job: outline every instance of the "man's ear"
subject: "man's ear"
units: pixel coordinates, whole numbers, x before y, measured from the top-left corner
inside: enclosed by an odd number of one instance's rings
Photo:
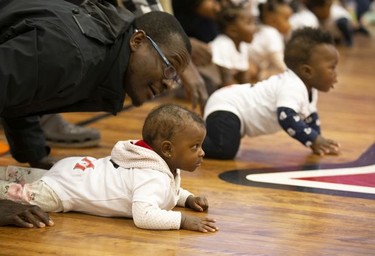
[[[130,39],[130,47],[132,51],[136,51],[142,44],[145,40],[146,39],[146,35],[144,31],[142,30],[136,30],[138,31],[134,32]]]
[[[166,158],[171,158],[173,153],[173,146],[172,142],[171,142],[167,140],[166,140],[161,143],[161,152],[164,156]]]

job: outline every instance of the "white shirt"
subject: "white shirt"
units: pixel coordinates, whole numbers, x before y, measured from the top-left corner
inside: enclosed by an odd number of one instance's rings
[[[224,87],[214,92],[209,98],[205,107],[204,116],[205,119],[212,113],[216,111],[228,111],[233,113],[238,116],[241,122],[241,132],[242,136],[246,135],[251,136],[256,136],[273,133],[282,129],[278,123],[277,110],[278,107],[288,107],[295,111],[304,119],[316,111],[317,97],[317,92],[314,88],[311,103],[309,101],[307,88],[299,77],[292,71],[288,70],[278,75],[273,76],[252,86],[251,84],[240,84]]]
[[[306,8],[300,8],[297,12],[293,13],[289,19],[290,24],[293,31],[300,28],[307,27],[318,28],[319,26],[319,21],[315,14]]]
[[[249,67],[248,59],[249,59],[247,48],[247,44],[245,42],[241,42],[239,48],[239,52],[237,49],[232,39],[227,36],[223,34],[219,34],[213,41],[209,43],[212,50],[212,62],[217,65],[229,69],[237,71],[247,71]]]
[[[248,52],[250,61],[262,69],[266,69],[274,65],[273,60],[274,62],[272,55],[279,54],[281,59],[281,63],[283,63],[284,43],[284,39],[282,35],[278,30],[273,27],[266,25],[260,25],[258,30],[254,35],[252,42],[248,46]]]
[[[173,176],[164,160],[152,150],[133,144],[137,141],[119,141],[112,150],[111,156],[97,159],[92,157],[69,157],[58,162],[41,178],[56,192],[63,204],[64,212],[71,211],[77,211],[100,216],[110,216],[133,217],[136,226],[151,229],[180,229],[181,213],[170,210],[177,205],[184,206],[186,199],[191,193],[180,188],[180,173],[179,169],[175,178]],[[115,168],[110,159],[120,166]]]

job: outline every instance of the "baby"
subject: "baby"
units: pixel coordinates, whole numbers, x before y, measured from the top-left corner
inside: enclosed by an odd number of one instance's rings
[[[239,148],[241,138],[246,135],[253,137],[276,132],[282,129],[292,137],[311,149],[317,155],[336,154],[340,152],[338,143],[321,135],[320,122],[318,117],[317,106],[318,91],[327,92],[332,88],[337,81],[336,69],[339,55],[333,43],[332,36],[327,32],[312,28],[306,27],[295,31],[286,45],[284,59],[288,69],[284,72],[256,84],[239,84],[219,89],[210,96],[206,105],[204,114],[206,122],[207,134],[203,146],[207,158],[230,159],[235,157]]]
[[[233,6],[225,8],[218,14],[218,22],[221,32],[210,44],[212,51],[212,61],[218,68],[221,80],[220,87],[236,83],[245,83],[250,81],[249,74],[249,64],[248,45],[252,40],[256,29],[255,20],[250,11],[250,6],[246,5],[245,6],[239,5],[241,6]]]
[[[293,11],[288,4],[282,0],[268,0],[258,5],[259,11],[259,19],[260,23],[257,32],[254,34],[254,38],[248,48],[249,54],[249,71],[252,83],[263,80],[274,74],[278,74],[286,70],[286,66],[283,60],[284,47],[285,43],[284,43],[290,35],[291,27],[289,20]]]
[[[197,114],[177,105],[168,104],[159,106],[150,113],[145,120],[142,132],[143,140],[137,140],[119,141],[114,147],[110,156],[98,159],[91,157],[68,157],[57,162],[41,179],[29,184],[2,182],[0,188],[0,199],[6,199],[26,204],[38,205],[42,210],[49,212],[61,212],[76,211],[96,215],[110,217],[132,217],[137,227],[147,229],[185,229],[206,232],[213,232],[218,230],[214,219],[210,218],[202,219],[172,210],[176,205],[202,212],[208,210],[208,200],[204,197],[197,197],[180,187],[180,169],[191,172],[199,167],[205,154],[201,147],[206,133],[204,122]]]

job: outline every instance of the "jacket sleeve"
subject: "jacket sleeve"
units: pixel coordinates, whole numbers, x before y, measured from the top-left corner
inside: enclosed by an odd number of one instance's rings
[[[31,29],[4,42],[0,42],[0,54],[1,58],[0,65],[0,94],[1,98],[0,103],[0,112],[5,105],[9,105],[18,104],[31,101],[30,95],[34,95],[37,91],[38,73],[38,58],[36,50],[37,48],[36,39],[37,39],[35,30]],[[4,37],[11,37],[10,33],[9,35],[4,35]],[[26,85],[28,86],[24,88],[20,86]]]
[[[279,107],[277,110],[278,117],[278,121],[281,127],[292,137],[300,142],[307,147],[311,146],[313,142],[320,133],[320,129],[316,130],[314,129],[319,128],[318,124],[316,120],[318,116],[317,114],[313,114],[309,116],[309,123],[302,119],[293,109],[285,107]]]
[[[192,193],[182,188],[180,188],[179,191],[179,198],[177,204],[178,206],[185,207],[185,204],[187,199],[190,195],[194,195]]]
[[[175,229],[180,229],[181,219],[181,212],[163,210],[158,207],[148,203],[138,201],[133,203],[132,208],[132,212],[134,224],[139,228],[146,229],[164,230]]]

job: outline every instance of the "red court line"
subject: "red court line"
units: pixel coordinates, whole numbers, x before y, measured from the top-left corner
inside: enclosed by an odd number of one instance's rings
[[[343,175],[325,176],[315,177],[295,178],[293,179],[304,180],[334,183],[339,184],[354,185],[370,187],[375,187],[375,173],[367,173],[363,174],[359,174]]]

